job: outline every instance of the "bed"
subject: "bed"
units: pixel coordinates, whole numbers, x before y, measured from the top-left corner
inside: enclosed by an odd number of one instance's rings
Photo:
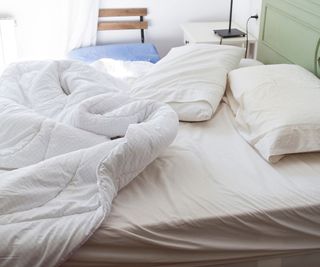
[[[68,58],[76,60],[80,60],[86,62],[91,63],[101,58],[110,58],[118,60],[131,61],[145,61],[155,63],[160,59],[157,49],[152,43],[145,43],[145,35],[144,30],[148,28],[148,22],[143,20],[147,13],[147,8],[135,8],[121,9],[117,9],[99,9],[99,18],[102,20],[98,22],[98,31],[131,30],[140,30],[141,43],[126,43],[108,44],[86,47],[75,49],[69,52]],[[104,19],[130,17],[135,17],[139,16],[139,21],[106,21]]]
[[[181,123],[178,136],[173,145],[152,164],[115,199],[110,217],[83,247],[78,250],[64,266],[226,266],[249,267],[264,266],[273,267],[320,266],[320,253],[319,218],[320,200],[315,191],[319,190],[320,166],[320,153],[294,155],[275,165],[266,162],[240,137],[235,128],[234,116],[227,103],[222,103],[217,113],[212,120],[195,124]],[[275,63],[292,63],[302,65],[319,76],[319,42],[320,38],[319,15],[319,4],[314,1],[285,1],[263,0],[258,59],[266,64]],[[313,199],[309,206],[304,206],[305,201]]]
[[[226,95],[212,118],[202,122],[180,122],[178,133],[173,143],[166,149],[129,184],[121,190],[114,200],[110,213],[91,237],[61,265],[65,267],[78,266],[142,266],[172,266],[195,267],[200,266],[247,267],[295,267],[302,266],[315,267],[320,265],[320,152],[295,154],[284,158],[275,164],[271,164],[261,157],[253,147],[240,136],[230,100]],[[258,59],[266,64],[277,63],[292,63],[301,65],[318,75],[319,63],[319,46],[320,28],[318,24],[320,7],[318,3],[312,0],[307,1],[263,0],[261,31]],[[298,43],[294,37],[305,34],[309,37]],[[303,58],[298,55],[306,48]],[[290,31],[294,25],[295,35]],[[285,34],[290,34],[286,38],[280,39]]]

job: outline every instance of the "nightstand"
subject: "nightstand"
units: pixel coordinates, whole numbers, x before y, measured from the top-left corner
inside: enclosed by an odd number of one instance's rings
[[[184,44],[200,43],[217,44],[233,45],[242,47],[246,47],[246,37],[228,38],[221,39],[218,35],[214,34],[214,30],[221,29],[228,29],[228,22],[188,22],[190,23],[185,23],[181,25],[184,35]],[[249,34],[248,37],[249,44],[248,49],[248,57],[252,58],[256,58],[257,44],[257,39]],[[236,24],[232,22],[232,28],[236,28],[244,32],[246,31],[240,27]]]

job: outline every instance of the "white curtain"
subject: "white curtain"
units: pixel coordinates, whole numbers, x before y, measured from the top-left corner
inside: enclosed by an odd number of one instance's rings
[[[12,18],[0,18],[0,75],[5,66],[10,63],[16,60],[17,56],[16,38],[15,29],[15,20]]]
[[[5,12],[15,17],[17,24],[17,32],[18,54],[19,59],[23,60],[28,59],[38,59],[63,58],[67,52],[77,47],[94,45],[96,41],[97,28],[99,4],[99,0],[30,0],[26,1],[16,0],[0,0],[5,2],[3,7],[7,9]]]
[[[97,29],[99,6],[99,0],[68,0],[68,7],[69,15],[67,19],[69,23],[68,33],[68,37],[66,50],[69,51],[76,48],[94,45],[96,44]]]

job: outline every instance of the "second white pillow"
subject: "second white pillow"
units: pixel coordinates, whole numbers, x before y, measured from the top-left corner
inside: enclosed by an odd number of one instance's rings
[[[302,67],[295,65],[280,64],[278,65],[269,65],[238,69],[229,73],[229,80],[231,91],[228,95],[228,99],[232,109],[235,113],[237,126],[240,133],[267,161],[275,163],[288,154],[320,151],[320,80],[314,75]]]

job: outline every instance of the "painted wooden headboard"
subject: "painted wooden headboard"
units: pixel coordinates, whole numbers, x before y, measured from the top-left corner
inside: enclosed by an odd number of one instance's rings
[[[262,5],[261,21],[259,42],[257,59],[266,64],[289,63],[297,64],[302,66],[314,73],[320,77],[320,0],[263,0]]]

